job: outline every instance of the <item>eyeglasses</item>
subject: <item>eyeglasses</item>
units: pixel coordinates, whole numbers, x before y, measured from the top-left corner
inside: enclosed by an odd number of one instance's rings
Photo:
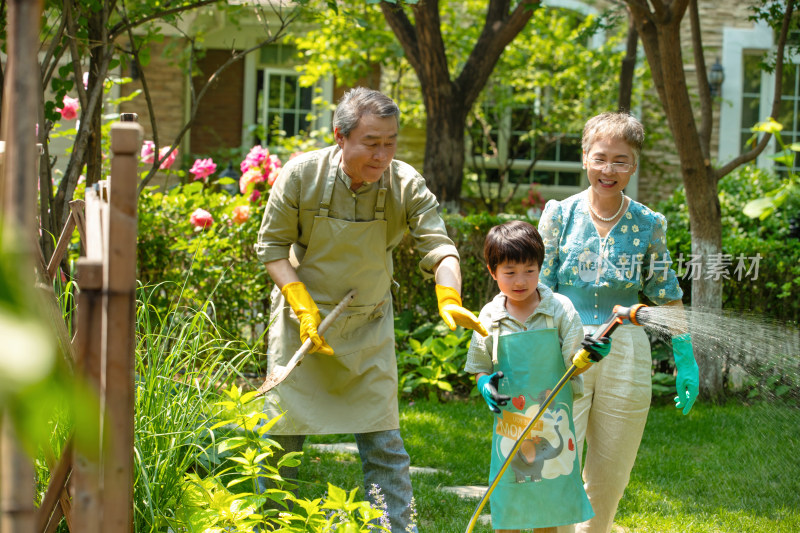
[[[616,173],[626,173],[631,172],[634,166],[631,164],[618,162],[608,163],[605,161],[597,159],[588,159],[588,166],[594,170],[601,171],[605,171],[607,167],[611,167],[611,170]]]

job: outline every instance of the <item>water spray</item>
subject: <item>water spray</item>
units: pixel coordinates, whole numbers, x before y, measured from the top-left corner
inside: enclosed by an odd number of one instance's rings
[[[590,364],[598,362],[603,359],[588,351],[584,348],[573,356],[572,364],[544,401],[535,415],[520,434],[496,475],[489,485],[485,493],[479,502],[467,526],[466,533],[472,532],[480,514],[513,458],[518,452],[525,437],[534,425],[541,417],[552,402],[576,371],[584,368]],[[630,307],[625,307],[618,305],[614,306],[611,317],[605,323],[601,324],[591,336],[592,341],[597,341],[603,337],[610,337],[614,330],[628,319],[633,325],[642,326],[641,322],[645,321],[647,306],[643,304],[637,304]]]

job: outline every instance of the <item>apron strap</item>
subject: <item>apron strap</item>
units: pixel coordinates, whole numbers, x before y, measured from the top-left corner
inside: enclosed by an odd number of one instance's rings
[[[374,214],[376,220],[385,220],[385,210],[386,196],[388,191],[384,184],[384,180],[382,176],[379,191],[378,189],[375,211],[375,216]]]
[[[498,356],[499,332],[500,326],[499,321],[493,321],[492,326],[492,361],[493,365],[498,365]]]
[[[336,165],[331,165],[326,181],[323,197],[320,206],[319,216],[324,217],[328,217],[335,181],[340,169],[340,155],[336,157]],[[384,175],[380,181],[380,187],[378,191],[375,210],[375,220],[385,220],[385,210],[386,198],[388,190],[385,185]]]
[[[334,163],[330,166],[320,207],[319,216],[324,217],[328,217],[335,180],[340,168],[341,154],[337,154],[335,158]]]

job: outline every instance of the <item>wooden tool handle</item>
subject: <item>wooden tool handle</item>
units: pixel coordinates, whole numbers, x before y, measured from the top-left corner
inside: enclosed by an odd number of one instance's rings
[[[320,336],[326,331],[333,321],[335,321],[343,311],[354,299],[357,295],[357,289],[351,289],[347,294],[321,322],[317,328]],[[313,341],[308,337],[286,365],[291,366],[296,365],[313,347]]]

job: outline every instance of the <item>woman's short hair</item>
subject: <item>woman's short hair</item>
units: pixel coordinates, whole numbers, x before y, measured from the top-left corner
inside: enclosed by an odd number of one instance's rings
[[[582,148],[585,153],[589,152],[593,144],[601,139],[622,140],[630,146],[634,154],[635,162],[638,163],[645,137],[644,128],[641,122],[629,113],[621,112],[604,112],[589,119],[584,126],[582,140]]]
[[[516,220],[492,227],[485,238],[484,249],[484,258],[491,272],[495,273],[497,266],[504,262],[523,264],[533,262],[541,269],[544,258],[544,243],[537,229],[531,224],[524,221]]]
[[[361,117],[366,114],[371,114],[380,118],[397,117],[399,126],[400,109],[392,99],[376,90],[360,87],[356,87],[345,92],[339,102],[333,116],[332,124],[344,137],[348,137],[351,131],[358,127]]]

